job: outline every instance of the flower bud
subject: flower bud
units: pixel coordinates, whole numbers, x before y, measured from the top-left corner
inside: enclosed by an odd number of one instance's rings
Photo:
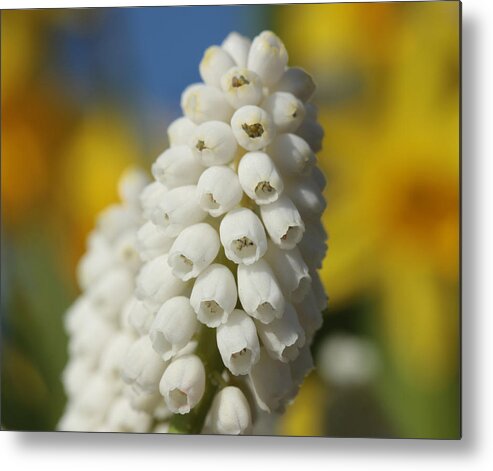
[[[104,429],[109,432],[134,433],[142,433],[146,432],[151,424],[151,418],[148,414],[134,410],[131,406],[127,398],[123,397],[118,397],[109,410]]]
[[[299,181],[293,182],[287,187],[286,192],[297,208],[304,219],[312,219],[318,221],[326,207],[326,202],[320,190],[312,176]]]
[[[233,110],[226,100],[222,92],[217,88],[202,84],[193,84],[186,88],[181,97],[181,106],[185,116],[197,125],[209,121],[214,120],[227,122],[231,117]]]
[[[157,391],[161,377],[166,366],[166,364],[158,354],[153,350],[150,337],[146,335],[141,337],[132,344],[127,352],[123,362],[122,375],[123,380],[128,384],[133,384],[141,390],[150,394]]]
[[[305,343],[305,334],[299,322],[297,313],[291,304],[286,303],[285,311],[281,317],[272,321],[268,324],[256,323],[258,334],[264,346],[272,358],[284,362],[292,361],[298,356],[299,350]]]
[[[160,305],[172,297],[184,294],[187,289],[187,284],[174,276],[168,263],[168,255],[162,255],[143,265],[140,272],[137,276],[136,283],[136,295],[139,299],[146,300]]]
[[[190,136],[194,131],[197,125],[190,120],[186,117],[180,117],[174,121],[170,124],[167,130],[169,145],[171,147],[182,145],[186,145],[188,143]]]
[[[148,261],[160,255],[166,254],[169,250],[174,240],[172,237],[168,237],[163,229],[150,221],[147,221],[137,232],[137,240],[136,244],[140,257],[143,261]]]
[[[116,267],[107,272],[88,290],[87,295],[94,309],[104,317],[110,320],[116,320],[120,312],[128,297],[128,294],[132,292],[134,288],[133,277],[131,273],[127,270],[122,268]]]
[[[134,229],[136,225],[140,224],[140,214],[133,208],[126,207],[121,205],[111,205],[101,213],[97,219],[97,231],[108,241],[112,242],[124,232],[130,229]]]
[[[282,174],[288,176],[308,175],[316,162],[316,158],[308,143],[298,136],[294,134],[287,133],[278,135],[271,144],[268,149],[269,154]],[[293,186],[299,183],[297,180]]]
[[[243,309],[250,315],[263,323],[269,323],[282,316],[285,306],[284,298],[278,283],[271,269],[265,260],[261,259],[251,265],[239,265],[237,274],[238,284],[238,293]]]
[[[168,189],[165,185],[162,184],[158,181],[154,181],[145,187],[142,192],[140,196],[140,202],[143,212],[143,218],[150,219],[151,215],[154,210],[159,204],[165,200]]]
[[[222,48],[229,53],[229,54],[235,61],[238,66],[242,67],[246,67],[247,63],[248,55],[251,44],[251,40],[235,32],[231,32],[222,43]]]
[[[97,283],[98,279],[114,266],[116,262],[114,253],[106,242],[103,244],[95,244],[83,255],[78,264],[77,269],[77,279],[79,284],[82,289],[86,290],[93,284]]]
[[[275,202],[282,192],[284,187],[282,179],[278,172],[276,167],[269,156],[263,152],[248,152],[241,159],[238,168],[238,175],[241,186],[247,195],[259,205]]]
[[[219,251],[220,243],[217,232],[209,224],[203,223],[199,223],[186,228],[178,235],[169,252],[168,261],[174,275],[184,281],[197,277],[216,257]]]
[[[141,335],[146,335],[149,331],[149,329],[154,319],[155,310],[148,302],[138,299],[134,295],[127,302],[124,309],[124,314],[125,322]]]
[[[288,55],[283,43],[275,34],[269,31],[264,31],[253,40],[249,53],[248,60],[248,68],[257,73],[261,78],[264,84],[269,87],[273,85],[280,79],[284,72],[288,61]]]
[[[154,349],[165,361],[169,360],[187,345],[196,331],[198,326],[195,314],[188,298],[183,296],[179,296],[170,299],[164,303],[158,311],[154,320],[150,328],[149,335]]]
[[[167,405],[172,412],[179,414],[185,414],[198,404],[204,394],[205,388],[205,370],[201,360],[196,355],[188,355],[174,360],[166,369],[162,377],[158,388],[165,399]]]
[[[65,389],[70,396],[77,396],[87,383],[89,379],[93,376],[95,371],[93,362],[82,356],[71,358],[62,372],[62,382]]]
[[[199,70],[201,77],[206,84],[215,87],[219,87],[221,76],[229,69],[235,65],[235,62],[226,50],[218,46],[211,46],[206,50],[202,59],[199,65]]]
[[[220,226],[220,238],[227,258],[238,264],[252,264],[261,258],[265,253],[267,249],[267,240],[264,228],[260,220],[253,211],[245,208],[237,208],[226,214],[222,220]]]
[[[234,134],[240,146],[249,151],[254,151],[259,150],[269,145],[275,136],[275,127],[271,117],[266,111],[259,107],[251,105],[247,105],[240,108],[235,112],[231,120],[231,126]]]
[[[327,308],[328,298],[318,273],[316,270],[311,270],[310,274],[312,279],[312,287],[319,310],[322,311]]]
[[[274,244],[270,242],[265,258],[271,267],[285,296],[292,302],[299,302],[304,298],[311,286],[311,279],[308,268],[300,252],[296,247],[291,250],[283,250],[279,248]]]
[[[152,393],[147,393],[137,388],[132,385],[125,385],[123,389],[123,395],[129,402],[132,408],[137,411],[141,411],[149,414],[153,414],[156,408],[163,404],[164,404],[164,400],[158,390]]]
[[[262,106],[270,115],[276,127],[278,133],[285,133],[294,132],[300,125],[305,115],[303,103],[292,94],[285,92],[276,92],[267,96],[267,97],[262,104]]]
[[[234,159],[237,149],[237,143],[230,126],[224,122],[218,121],[208,121],[196,127],[189,139],[188,143],[198,161],[205,166],[222,165],[230,163]]]
[[[230,315],[226,323],[218,326],[216,333],[218,347],[223,363],[234,376],[248,374],[253,366],[258,361],[259,355],[259,345],[256,328],[252,319],[242,310],[236,309]]]
[[[118,183],[118,193],[121,201],[133,207],[138,207],[139,203],[139,195],[149,182],[149,178],[145,172],[139,169],[134,168],[130,168],[125,170]]]
[[[237,302],[237,290],[235,280],[233,275],[229,269],[223,265],[217,264],[212,264],[201,273],[196,280],[191,293],[190,302],[197,315],[198,320],[209,327],[214,328],[227,321],[228,317],[235,307]]]
[[[136,228],[133,228],[122,233],[115,242],[114,251],[117,262],[128,270],[134,272],[141,266],[141,260],[137,248]]]
[[[234,208],[239,204],[242,198],[243,194],[237,174],[230,168],[223,166],[213,166],[205,170],[202,174],[197,184],[196,195],[199,206],[205,211],[207,211],[211,216],[216,217],[220,216]]]
[[[295,398],[302,384],[304,379],[314,367],[313,359],[311,353],[309,344],[306,344],[300,349],[299,354],[295,360],[289,363],[292,381],[291,387],[289,391],[286,391],[285,400],[289,402]]]
[[[196,185],[188,185],[175,188],[167,193],[166,198],[153,212],[151,216],[152,222],[160,227],[166,236],[172,238],[176,236],[187,227],[200,222],[206,218],[207,214],[198,204],[196,198]]]
[[[258,405],[263,410],[269,413],[273,412],[282,411],[284,404],[283,400],[287,391],[292,388],[292,382],[290,368],[288,364],[272,359],[263,347],[260,351],[259,361],[254,365],[249,375],[250,384]]]
[[[232,386],[227,386],[220,391],[215,397],[212,404],[209,419],[210,427],[213,433],[220,434],[237,435],[249,433],[252,421],[251,416],[250,407],[246,398],[242,391],[238,387]]]
[[[312,168],[311,177],[321,192],[325,189],[327,182],[326,178],[322,170],[317,166],[316,166]]]
[[[186,185],[196,184],[204,168],[194,157],[192,150],[186,145],[181,145],[165,150],[156,160],[152,166],[152,172],[155,178],[170,189]]]
[[[308,101],[314,93],[316,87],[312,77],[304,70],[298,67],[288,67],[285,71],[275,88],[276,91],[280,91],[289,92],[304,102]]]
[[[309,290],[303,301],[295,305],[299,318],[300,322],[303,326],[305,330],[306,339],[311,339],[316,331],[322,326],[323,320],[321,312],[319,308],[314,294],[312,290]]]
[[[237,109],[247,105],[258,105],[263,97],[263,89],[261,81],[256,73],[243,67],[233,67],[226,72],[221,78],[220,83],[222,89],[228,102],[233,108]]]
[[[109,380],[119,380],[123,364],[123,360],[127,351],[135,340],[134,336],[124,332],[117,332],[110,340],[102,353],[99,365],[99,370],[104,374],[108,375]]]
[[[261,216],[266,229],[273,242],[282,249],[293,249],[299,243],[303,236],[305,230],[305,226],[297,209],[292,202],[287,196],[282,195],[278,200],[270,204],[260,206]]]

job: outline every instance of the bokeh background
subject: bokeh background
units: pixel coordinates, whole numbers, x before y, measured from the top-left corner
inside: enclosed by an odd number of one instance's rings
[[[286,43],[292,65],[302,66],[312,73],[319,87],[315,99],[326,134],[320,160],[329,182],[326,194],[329,204],[323,220],[330,235],[329,252],[321,272],[330,300],[324,325],[313,346],[318,369],[307,378],[299,396],[285,415],[260,426],[260,432],[293,435],[441,438],[460,437],[459,145],[459,2],[422,2],[270,6],[185,7],[3,11],[1,15],[2,180],[1,277],[2,378],[1,384],[2,428],[20,430],[53,430],[66,402],[59,378],[66,359],[66,341],[61,316],[77,294],[74,270],[97,212],[116,200],[116,181],[128,165],[148,166],[167,145],[166,126],[180,114],[179,97],[186,85],[199,80],[198,65],[205,47],[220,43],[232,29],[251,37],[268,28],[274,30]]]

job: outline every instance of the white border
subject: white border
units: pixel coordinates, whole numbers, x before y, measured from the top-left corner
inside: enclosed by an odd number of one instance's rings
[[[206,469],[296,471],[356,469],[386,471],[428,469],[454,471],[491,469],[493,458],[493,311],[491,302],[493,235],[492,211],[493,201],[493,159],[491,110],[493,106],[493,28],[491,24],[493,4],[490,0],[465,0],[463,6],[463,306],[463,441],[453,441],[342,439],[324,439],[249,437],[240,438],[77,434],[37,434],[0,432],[0,456],[4,469],[26,469],[40,471],[111,469],[136,471]],[[0,8],[21,8],[87,6],[103,6],[100,2],[1,0]],[[148,0],[144,2],[128,1],[105,1],[104,6],[147,5],[161,5],[165,3]],[[165,4],[184,4],[184,2],[168,2]]]

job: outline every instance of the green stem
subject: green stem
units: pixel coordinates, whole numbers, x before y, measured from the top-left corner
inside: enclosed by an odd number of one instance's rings
[[[216,330],[202,325],[196,353],[203,362],[206,374],[206,382],[204,395],[199,403],[190,413],[183,415],[176,414],[172,418],[169,429],[169,433],[190,434],[199,434],[202,430],[206,417],[215,396],[218,391],[223,385],[221,374],[224,368],[217,346],[216,339]]]

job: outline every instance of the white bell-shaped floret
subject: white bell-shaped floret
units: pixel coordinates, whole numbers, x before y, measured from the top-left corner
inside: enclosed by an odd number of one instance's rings
[[[212,404],[208,419],[208,425],[212,433],[234,435],[246,434],[250,432],[252,421],[250,407],[246,398],[242,391],[238,387],[232,386],[227,386],[220,391],[215,397]]]
[[[310,225],[307,225],[308,229],[305,231],[302,239],[298,245],[298,247],[305,261],[310,268],[311,269],[320,269],[327,250],[327,245],[324,239],[320,237],[320,235],[315,233],[310,230]]]
[[[92,285],[96,283],[99,278],[114,266],[116,262],[114,253],[108,243],[98,243],[89,248],[87,252],[81,257],[77,266],[77,278],[80,288],[86,290]]]
[[[296,248],[289,250],[282,250],[270,241],[268,250],[265,257],[273,271],[285,296],[292,302],[300,302],[307,293],[311,286],[311,279],[308,267],[304,261],[300,251]]]
[[[251,40],[235,32],[231,32],[225,39],[222,44],[222,48],[228,52],[230,56],[234,59],[237,65],[241,67],[246,67],[247,63],[249,50],[251,45]]]
[[[95,367],[92,361],[83,356],[76,356],[78,357],[71,358],[66,365],[62,373],[62,382],[65,389],[69,396],[75,396],[79,394],[92,376],[95,374]]]
[[[236,283],[233,275],[229,269],[225,266],[220,264],[212,264],[199,275],[194,284],[190,298],[190,302],[197,315],[198,320],[209,327],[214,328],[227,321],[228,317],[235,307],[237,302],[237,292]]]
[[[276,35],[270,31],[264,31],[253,40],[249,53],[247,67],[257,73],[261,78],[264,84],[269,87],[273,85],[282,77],[288,62],[288,55],[285,47],[281,40]]]
[[[236,308],[230,315],[226,323],[218,326],[216,333],[218,347],[223,363],[233,375],[241,375],[248,374],[251,370],[252,366],[258,361],[260,348],[254,321],[243,311]]]
[[[158,311],[154,320],[150,328],[149,335],[154,349],[165,361],[169,360],[190,342],[197,329],[198,325],[195,313],[188,298],[183,296],[179,296],[170,299],[163,304]]]
[[[182,145],[187,145],[191,134],[192,134],[197,126],[196,124],[186,117],[180,117],[174,121],[169,125],[167,130],[169,145],[171,147]]]
[[[287,303],[282,317],[272,320],[269,324],[264,324],[260,322],[256,323],[258,334],[264,346],[272,358],[284,362],[292,361],[298,356],[299,350],[305,343],[305,333],[299,322],[297,313],[291,304]]]
[[[123,388],[122,392],[124,397],[128,400],[132,408],[137,411],[141,411],[152,415],[158,406],[164,405],[164,400],[158,390],[152,393],[147,393],[131,385],[126,384]]]
[[[304,70],[298,67],[288,67],[285,71],[281,78],[275,87],[276,91],[288,92],[294,95],[302,101],[305,102],[309,100],[315,91],[316,87],[312,77]]]
[[[263,347],[260,352],[260,356],[259,360],[253,367],[249,375],[250,383],[253,392],[258,405],[261,409],[269,413],[282,411],[284,404],[284,398],[287,392],[291,390],[292,386],[291,374],[289,364],[272,359]]]
[[[290,93],[284,92],[276,92],[267,96],[265,100],[263,101],[262,106],[270,115],[277,129],[277,133],[287,133],[296,131],[304,119],[305,113],[303,104],[300,100]]]
[[[137,248],[137,244],[136,227],[126,231],[119,236],[115,241],[114,247],[115,257],[118,263],[130,271],[135,272],[141,266],[141,260]]]
[[[188,355],[176,359],[167,367],[162,377],[159,385],[159,389],[166,402],[169,409],[173,412],[179,414],[185,414],[198,404],[204,394],[205,388],[205,370],[200,358],[194,355]]]
[[[167,363],[163,361],[159,354],[154,351],[151,341],[148,335],[141,337],[132,344],[124,357],[122,369],[122,378],[128,384],[133,384],[142,391],[149,393],[157,391],[162,375]]]
[[[265,110],[257,106],[249,105],[239,108],[233,115],[231,121],[231,127],[239,145],[249,151],[255,151],[264,148],[270,144],[275,137],[276,129],[271,117]]]
[[[248,152],[241,159],[238,168],[238,175],[241,186],[247,195],[259,205],[275,202],[283,191],[284,187],[283,181],[274,163],[266,153],[262,152]]]
[[[143,212],[142,214],[144,218],[149,219],[155,209],[159,204],[165,200],[167,192],[169,191],[167,187],[158,181],[154,181],[145,187],[140,195],[140,202]]]
[[[303,138],[310,146],[314,153],[319,152],[322,148],[322,143],[324,136],[324,131],[321,125],[314,119],[306,115],[304,119],[296,131],[296,134]]]
[[[237,208],[227,213],[221,222],[220,229],[220,238],[227,258],[238,264],[250,264],[254,263],[264,255],[267,249],[267,240],[264,228],[258,216],[252,211],[246,208]]]
[[[107,415],[103,430],[109,432],[132,433],[143,433],[147,431],[151,424],[152,418],[150,415],[143,412],[134,410],[126,397],[120,396],[111,406]]]
[[[102,353],[99,365],[99,371],[107,375],[109,380],[119,380],[123,364],[123,360],[129,348],[135,340],[135,337],[127,332],[121,331],[113,336],[110,340]]]
[[[96,224],[97,231],[108,241],[112,242],[124,232],[130,229],[132,229],[141,222],[139,212],[132,208],[120,205],[112,205],[107,208],[98,216]]]
[[[326,206],[326,201],[312,176],[301,180],[290,182],[286,189],[286,193],[293,202],[304,219],[310,220],[319,221]]]
[[[233,110],[220,90],[214,87],[202,84],[193,84],[186,88],[182,94],[181,101],[181,106],[185,116],[197,125],[208,121],[215,120],[227,122],[230,120]]]
[[[291,389],[287,393],[285,396],[285,400],[289,402],[295,398],[306,376],[313,370],[314,366],[313,357],[312,357],[309,344],[306,344],[300,349],[299,354],[295,360],[289,363],[292,381]]]
[[[305,331],[306,339],[311,339],[316,331],[322,326],[323,320],[321,311],[318,306],[315,296],[311,288],[301,303],[294,304],[299,317],[299,320]]]
[[[242,67],[233,67],[226,72],[221,78],[220,83],[223,91],[227,100],[232,107],[237,109],[247,105],[258,105],[263,97],[263,88],[262,83],[258,75],[252,71]]]
[[[159,226],[167,237],[174,238],[185,228],[202,221],[207,217],[207,213],[200,207],[196,199],[196,185],[188,185],[175,188],[167,193],[166,198],[153,212],[151,218],[153,223]]]
[[[231,168],[223,166],[213,166],[205,170],[198,181],[196,192],[197,201],[200,207],[214,217],[220,216],[234,208],[240,203],[243,193],[237,174]]]
[[[326,178],[322,170],[317,166],[314,166],[312,170],[311,175],[310,175],[313,180],[321,192],[325,189],[327,182]]]
[[[302,239],[305,228],[303,221],[297,209],[290,199],[286,196],[282,195],[273,203],[260,206],[261,216],[266,229],[273,242],[282,249],[293,249]]]
[[[318,308],[322,311],[327,308],[328,302],[328,297],[325,290],[319,275],[316,270],[312,269],[310,273],[312,280],[312,289],[314,293]]]
[[[237,149],[237,142],[230,126],[224,122],[218,121],[209,121],[197,126],[189,138],[188,145],[192,150],[197,160],[203,165],[209,167],[215,165],[224,165],[229,163],[234,159]]]
[[[119,314],[129,295],[134,290],[134,285],[133,276],[131,272],[123,268],[116,267],[105,273],[88,291],[87,295],[94,309],[104,317],[112,321],[117,319]]]
[[[186,185],[191,185],[196,184],[204,168],[195,158],[193,153],[189,146],[185,145],[179,145],[165,150],[156,160],[152,166],[152,172],[155,178],[169,189],[180,187]]]
[[[161,304],[172,297],[184,294],[187,289],[187,284],[173,275],[172,271],[168,263],[168,255],[162,255],[148,262],[142,267],[140,272],[137,276],[136,283],[136,296],[140,299],[152,302],[152,303]]]
[[[148,261],[159,256],[167,253],[175,239],[175,238],[167,236],[164,229],[148,220],[144,225],[141,226],[137,232],[137,239],[136,246],[141,259],[144,261]]]
[[[139,208],[139,197],[142,191],[149,183],[149,178],[143,170],[131,167],[124,171],[118,182],[118,193],[122,202],[132,207]]]
[[[143,335],[147,334],[154,318],[155,310],[154,305],[151,305],[149,302],[141,300],[134,296],[132,296],[125,304],[122,314],[124,326],[129,326],[131,331],[137,332],[138,334]]]
[[[268,148],[268,152],[283,176],[292,176],[296,177],[300,175],[308,175],[311,171],[316,161],[316,157],[307,142],[296,134],[286,133],[277,136]],[[298,177],[293,185],[295,187],[299,180]]]
[[[184,281],[197,277],[204,269],[211,264],[216,257],[219,251],[220,243],[218,235],[215,229],[207,223],[200,223],[186,228],[178,235],[169,252],[168,261],[174,275]]]
[[[235,61],[226,50],[218,46],[210,46],[205,52],[203,57],[199,65],[199,70],[201,77],[206,84],[215,87],[219,87],[221,76],[228,70],[235,65]]]
[[[263,258],[251,265],[239,265],[237,274],[238,282],[238,293],[243,309],[251,316],[263,323],[270,323],[275,319],[281,317],[285,308],[285,301],[278,282],[272,270]]]

